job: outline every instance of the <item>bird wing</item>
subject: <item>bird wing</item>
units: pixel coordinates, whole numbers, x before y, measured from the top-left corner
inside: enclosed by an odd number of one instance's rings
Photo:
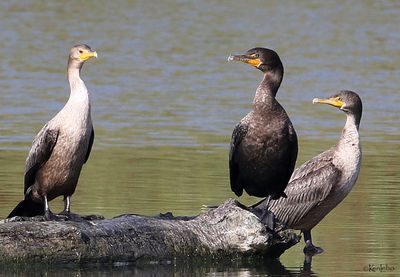
[[[289,127],[289,139],[291,143],[291,145],[293,145],[291,153],[291,162],[293,165],[294,166],[296,162],[298,153],[298,144],[297,135],[294,129],[292,124],[290,124]]]
[[[297,135],[291,123],[289,126],[289,141],[291,146],[289,150],[290,152],[289,156],[290,158],[290,163],[289,163],[292,169],[293,170],[295,166],[298,154],[298,144]],[[284,197],[286,196],[284,192],[282,195]]]
[[[235,155],[238,149],[238,147],[246,135],[248,131],[248,125],[241,122],[239,122],[235,127],[233,131],[230,145],[229,162],[230,176],[231,190],[236,193],[235,194],[239,196],[242,195],[243,189],[242,187],[238,182],[237,178],[239,174],[239,169],[238,165],[235,161]]]
[[[84,162],[85,163],[86,163],[90,155],[94,140],[95,135],[93,127],[91,133],[88,147]]]
[[[303,163],[301,166],[294,170],[290,179],[289,183],[297,179],[302,178],[318,170],[318,168],[325,166],[331,163],[334,153],[334,149],[332,148],[328,150],[323,152],[309,160]]]
[[[55,146],[59,135],[59,130],[55,129],[52,129],[46,124],[37,135],[33,141],[32,146],[28,155],[26,162],[26,166],[24,180],[24,194],[28,189],[35,181],[35,177],[37,172],[47,161],[50,157]]]
[[[294,172],[292,179],[289,183],[285,191],[287,198],[281,198],[270,203],[269,208],[276,216],[280,221],[290,226],[292,226],[301,220],[315,207],[328,196],[333,186],[340,178],[341,172],[332,162],[332,156],[325,152],[305,163]]]

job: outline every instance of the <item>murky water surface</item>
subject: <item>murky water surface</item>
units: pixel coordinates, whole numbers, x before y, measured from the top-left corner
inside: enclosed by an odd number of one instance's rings
[[[4,217],[22,197],[24,162],[32,140],[43,124],[59,110],[67,100],[69,91],[65,73],[67,53],[72,45],[85,42],[98,51],[100,57],[85,64],[82,74],[91,93],[96,139],[89,162],[85,165],[72,204],[73,211],[84,214],[95,213],[110,217],[125,213],[153,214],[170,211],[178,215],[194,215],[200,213],[202,204],[217,204],[235,195],[230,191],[228,177],[228,147],[233,127],[249,110],[261,73],[243,64],[225,62],[229,53],[240,53],[255,46],[274,48],[281,55],[285,68],[285,76],[278,97],[292,119],[300,140],[298,164],[325,150],[337,141],[345,119],[344,114],[328,106],[312,106],[311,99],[328,96],[340,89],[349,89],[359,92],[363,100],[364,110],[361,126],[363,157],[362,172],[356,186],[347,199],[314,229],[314,241],[325,248],[326,252],[314,258],[311,271],[303,268],[302,244],[290,249],[276,263],[208,266],[194,264],[179,266],[59,268],[37,268],[37,274],[98,275],[166,275],[245,276],[278,275],[348,276],[365,274],[373,269],[397,276],[400,272],[399,256],[400,252],[400,171],[399,94],[400,80],[400,3],[396,1],[188,1],[103,1],[92,4],[75,1],[1,1],[0,9],[0,217]],[[16,276],[31,275],[32,271],[18,268],[11,272]],[[52,210],[62,210],[61,198],[51,202]],[[245,196],[240,201],[249,204],[259,200]]]

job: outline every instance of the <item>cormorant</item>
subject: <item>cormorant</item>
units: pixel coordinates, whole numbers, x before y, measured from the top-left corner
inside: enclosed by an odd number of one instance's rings
[[[34,140],[26,161],[24,180],[24,193],[25,197],[9,215],[8,218],[15,216],[28,216],[45,215],[46,219],[56,219],[49,209],[48,202],[59,196],[64,196],[64,215],[70,215],[70,198],[75,190],[83,164],[87,162],[94,140],[94,132],[92,124],[90,99],[88,91],[79,73],[85,61],[93,57],[97,57],[97,53],[87,45],[83,44],[74,46],[70,51],[68,62],[68,79],[70,87],[70,96],[68,101],[65,105],[38,133]]]
[[[229,160],[231,190],[238,196],[242,196],[243,188],[249,195],[259,197],[267,197],[263,202],[263,212],[261,219],[272,229],[271,219],[265,217],[270,199],[278,199],[285,196],[284,192],[294,168],[297,157],[298,146],[296,133],[288,116],[283,108],[275,98],[283,77],[284,70],[283,65],[276,51],[264,48],[252,48],[243,55],[231,55],[227,61],[240,61],[253,66],[263,72],[264,76],[262,81],[258,87],[253,102],[253,110],[244,117],[236,126],[233,131],[230,147]]]
[[[294,229],[301,230],[304,235],[305,246],[304,252],[308,254],[315,254],[323,252],[322,248],[313,245],[311,235],[311,229],[315,227],[318,223],[344,199],[352,189],[355,184],[359,174],[361,162],[361,150],[358,130],[362,114],[362,103],[360,98],[355,92],[349,91],[341,91],[327,99],[321,99],[315,98],[312,103],[323,103],[331,105],[338,108],[346,113],[347,119],[339,141],[335,146],[306,162],[295,170],[285,191],[287,198],[281,198],[275,201],[270,202],[269,208],[275,215],[278,220],[285,224],[290,228]]]

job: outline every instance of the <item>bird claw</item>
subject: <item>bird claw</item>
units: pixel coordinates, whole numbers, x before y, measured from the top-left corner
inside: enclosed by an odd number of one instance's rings
[[[249,206],[248,209],[248,210],[254,214],[259,218],[261,223],[265,225],[269,230],[274,231],[275,227],[275,216],[272,212],[268,210],[262,209],[258,207]]]
[[[69,211],[64,210],[64,212],[63,210],[60,214],[56,215],[63,218],[65,218],[66,222],[67,220],[70,221],[82,221],[83,219],[79,214],[73,213]]]
[[[57,215],[53,214],[50,210],[49,210],[45,211],[45,213],[44,218],[48,221],[67,221],[68,219],[68,217],[64,215]]]
[[[261,214],[260,220],[269,230],[273,231],[275,228],[275,218],[274,214],[270,211],[268,210],[264,210],[262,216]]]
[[[323,253],[325,251],[322,248],[315,246],[311,243],[306,243],[306,245],[303,250],[304,254],[309,255],[307,256],[312,256]]]

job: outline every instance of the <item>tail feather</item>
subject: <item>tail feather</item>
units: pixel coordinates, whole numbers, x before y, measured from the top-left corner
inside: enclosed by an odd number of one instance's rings
[[[44,203],[40,203],[34,202],[31,198],[27,198],[23,200],[11,211],[7,218],[10,218],[16,216],[31,217],[39,215],[44,215]]]

